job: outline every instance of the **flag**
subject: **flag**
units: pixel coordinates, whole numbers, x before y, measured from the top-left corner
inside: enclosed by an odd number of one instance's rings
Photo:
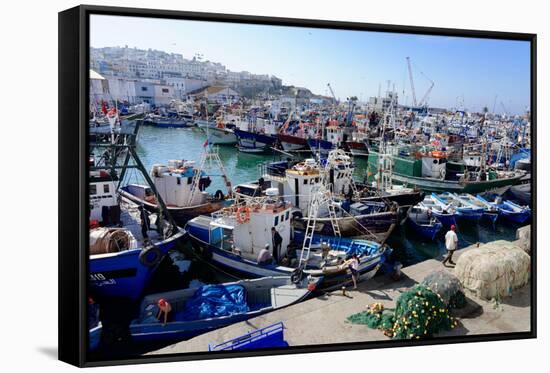
[[[203,145],[203,147],[204,147],[208,146],[209,142],[208,139],[206,139]]]
[[[101,110],[104,115],[108,114],[107,113],[107,109],[105,101],[102,100],[101,105]]]

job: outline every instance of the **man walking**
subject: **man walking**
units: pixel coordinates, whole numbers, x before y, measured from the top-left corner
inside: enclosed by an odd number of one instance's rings
[[[447,256],[444,259],[442,263],[444,265],[447,263],[453,265],[457,264],[452,261],[452,257],[454,253],[454,252],[457,248],[458,240],[457,234],[455,232],[456,228],[455,225],[451,225],[450,230],[446,233],[445,238],[445,244],[447,252]]]

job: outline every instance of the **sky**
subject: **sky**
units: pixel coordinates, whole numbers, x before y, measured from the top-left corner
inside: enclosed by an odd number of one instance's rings
[[[124,46],[178,53],[189,59],[200,52],[204,59],[224,64],[229,70],[274,75],[284,80],[283,84],[305,87],[317,94],[330,95],[327,86],[329,82],[339,100],[355,95],[362,101],[377,95],[380,87],[383,95],[388,86],[398,91],[400,104],[412,104],[412,99],[406,57],[410,57],[417,100],[421,100],[431,84],[430,80],[435,83],[428,100],[430,106],[447,108],[464,107],[472,111],[481,111],[484,106],[498,113],[521,114],[529,107],[530,97],[530,43],[519,41],[387,33],[276,26],[233,24],[229,23],[112,16],[92,15],[90,23],[90,43],[91,47]]]

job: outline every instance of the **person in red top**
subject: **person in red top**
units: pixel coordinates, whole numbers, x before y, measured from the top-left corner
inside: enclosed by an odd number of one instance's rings
[[[157,304],[159,309],[159,311],[156,317],[159,321],[162,314],[164,314],[164,319],[163,324],[167,324],[168,315],[171,311],[172,310],[171,306],[165,299],[161,298],[162,299],[159,299]]]

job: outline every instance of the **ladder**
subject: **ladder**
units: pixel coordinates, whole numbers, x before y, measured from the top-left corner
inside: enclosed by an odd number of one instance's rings
[[[204,152],[202,154],[199,166],[196,170],[192,180],[191,187],[191,192],[189,196],[187,205],[190,206],[192,202],[195,195],[199,189],[199,185],[201,174],[203,170],[208,170],[212,169],[214,164],[218,167],[222,174],[221,175],[224,180],[226,186],[228,191],[228,195],[231,195],[232,193],[231,183],[229,179],[225,168],[219,156],[218,147],[215,148],[208,145]]]
[[[316,222],[318,217],[319,210],[321,206],[327,206],[328,208],[329,216],[335,237],[341,237],[341,233],[336,216],[335,206],[330,188],[331,187],[324,184],[325,178],[318,186],[312,188],[312,195],[313,197],[309,204],[307,224],[299,262],[299,267],[305,264],[309,258],[310,251],[315,229]]]

